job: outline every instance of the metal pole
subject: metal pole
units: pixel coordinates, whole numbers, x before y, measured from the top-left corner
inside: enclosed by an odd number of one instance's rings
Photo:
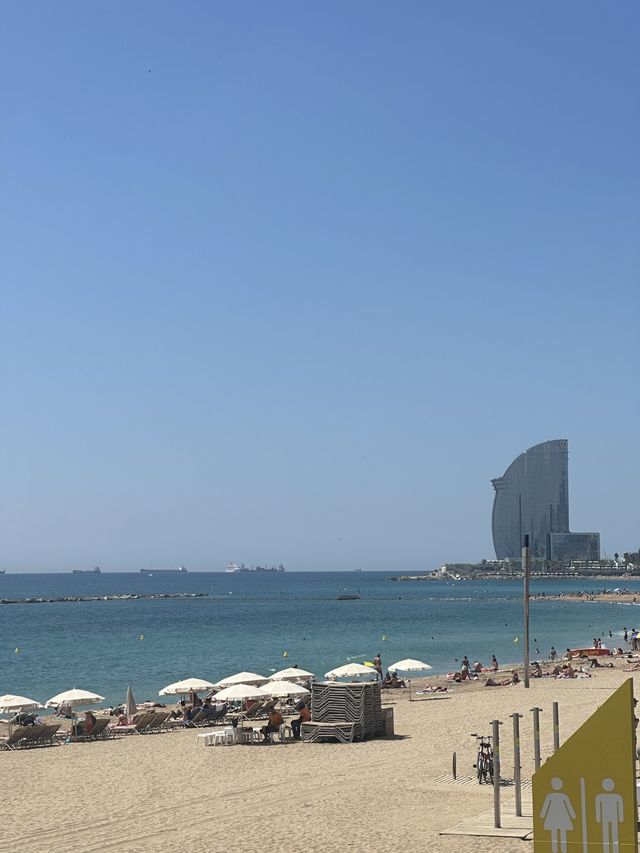
[[[500,793],[500,756],[499,727],[502,723],[497,720],[492,720],[493,738],[493,774],[494,796],[494,828],[501,828]]]
[[[522,563],[524,580],[523,583],[523,600],[524,622],[524,687],[529,689],[529,670],[530,666],[529,655],[529,588],[530,566],[529,535],[524,535],[524,544],[522,550]]]
[[[536,772],[540,768],[541,764],[540,735],[540,722],[539,715],[542,709],[538,707],[531,708],[533,715],[534,750],[534,764]]]
[[[520,742],[519,719],[523,716],[517,712],[510,715],[513,721],[513,742],[514,764],[514,778],[515,800],[515,812],[516,816],[522,816],[521,781],[520,748]]]
[[[552,707],[553,711],[553,753],[557,752],[560,747],[559,724],[559,703],[555,700]]]

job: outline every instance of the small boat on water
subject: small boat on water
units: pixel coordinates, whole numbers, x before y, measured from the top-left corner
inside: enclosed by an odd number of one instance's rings
[[[360,599],[359,593],[338,593],[335,600],[356,600]]]
[[[609,649],[604,647],[598,648],[589,647],[591,648],[587,648],[569,649],[570,658],[591,657],[609,656],[613,653]]]

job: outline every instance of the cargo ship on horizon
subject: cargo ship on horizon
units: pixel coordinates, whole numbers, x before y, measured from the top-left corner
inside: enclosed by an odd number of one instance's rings
[[[86,570],[76,569],[72,570],[72,574],[76,575],[93,574],[101,574],[101,569],[99,566],[95,566],[94,568]]]
[[[286,570],[282,563],[277,566],[266,567],[268,566],[255,566],[247,567],[244,563],[238,564],[232,562],[226,565],[225,570],[226,573],[284,573]]]
[[[182,566],[178,568],[164,569],[139,569],[140,573],[151,576],[157,574],[183,574],[188,572],[187,568]]]

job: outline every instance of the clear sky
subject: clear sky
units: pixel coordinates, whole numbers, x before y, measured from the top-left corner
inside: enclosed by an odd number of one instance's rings
[[[605,552],[640,546],[638,354],[640,178],[639,54],[640,8],[636,2],[597,3],[273,2],[69,2],[5,3],[0,61],[2,105],[0,215],[2,460],[0,565],[11,571],[63,570],[100,564],[105,571],[185,565],[194,570],[221,569],[227,561],[285,563],[288,569],[431,569],[443,561],[491,558],[491,483],[521,450],[549,438],[569,439],[572,530],[600,530]]]

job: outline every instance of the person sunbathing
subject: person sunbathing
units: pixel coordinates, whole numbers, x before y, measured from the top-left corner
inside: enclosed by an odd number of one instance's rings
[[[84,714],[84,724],[85,730],[88,735],[91,734],[97,722],[97,719],[92,711],[85,711]]]
[[[495,681],[493,678],[489,677],[483,686],[488,687],[517,685],[520,681],[517,671],[513,670],[510,678],[499,681]]]
[[[533,665],[531,670],[530,677],[535,678],[541,678],[544,674],[542,669],[540,663],[536,661]]]
[[[568,678],[575,678],[576,676],[575,670],[573,668],[570,664],[565,664],[562,669],[561,677]]]

